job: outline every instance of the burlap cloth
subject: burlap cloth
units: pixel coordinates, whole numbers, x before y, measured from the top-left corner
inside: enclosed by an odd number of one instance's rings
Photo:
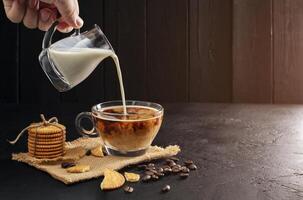
[[[180,150],[179,146],[175,145],[164,148],[159,147],[155,146],[150,147],[146,154],[141,156],[133,157],[107,156],[100,158],[92,156],[85,156],[84,149],[90,149],[97,146],[101,144],[100,138],[81,138],[71,142],[66,142],[66,150],[68,155],[64,160],[74,159],[80,164],[87,164],[91,166],[91,170],[87,172],[83,173],[76,174],[72,173],[68,173],[65,169],[61,168],[60,164],[62,161],[62,159],[56,160],[50,160],[46,162],[42,162],[40,159],[36,159],[32,157],[27,153],[20,153],[12,155],[12,159],[17,161],[26,163],[38,169],[46,172],[56,179],[61,181],[66,184],[70,184],[102,176],[106,168],[117,170],[130,165],[137,164],[142,162],[176,155]]]

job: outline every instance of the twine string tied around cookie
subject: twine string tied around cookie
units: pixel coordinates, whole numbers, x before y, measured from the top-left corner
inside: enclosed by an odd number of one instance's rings
[[[36,124],[32,124],[26,127],[17,135],[16,139],[12,141],[7,141],[11,144],[14,145],[27,130],[33,128],[37,128],[42,126],[53,125],[61,129],[62,127],[61,128],[58,124],[58,119],[55,117],[53,117],[48,120],[46,120],[43,114],[40,114],[40,116],[42,120],[43,121]]]

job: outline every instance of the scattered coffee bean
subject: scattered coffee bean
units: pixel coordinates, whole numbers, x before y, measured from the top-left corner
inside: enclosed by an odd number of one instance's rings
[[[167,185],[162,188],[162,192],[166,192],[170,191],[171,188],[170,185]]]
[[[147,170],[150,171],[154,173],[157,173],[157,170],[151,169]]]
[[[191,164],[187,167],[191,170],[196,170],[197,168],[198,167],[194,164]]]
[[[185,165],[189,165],[193,164],[193,161],[191,160],[188,160],[184,161],[184,163]]]
[[[145,175],[144,177],[143,175],[142,181],[146,182],[150,180],[151,179],[151,175]]]
[[[181,165],[177,164],[173,167],[177,167],[181,169],[183,167]]]
[[[86,152],[86,156],[92,155],[91,154],[91,150],[87,150]]]
[[[148,170],[148,171],[143,172],[147,175],[154,175],[154,172]]]
[[[171,173],[172,171],[172,170],[169,166],[168,168],[164,168],[164,173],[167,174]]]
[[[156,172],[163,173],[163,171],[164,171],[162,167],[158,167],[160,168],[156,169],[158,171]]]
[[[173,173],[178,173],[182,170],[181,169],[177,167],[173,167],[172,170]]]
[[[150,168],[155,167],[155,164],[154,163],[150,163],[146,166],[148,167],[152,167]]]
[[[62,168],[69,168],[75,166],[76,164],[72,162],[62,162],[61,165]]]
[[[160,177],[166,176],[165,175],[165,174],[160,172],[156,172],[158,173],[154,174]]]
[[[132,193],[134,189],[133,188],[133,187],[128,186],[124,186],[123,189],[126,193]]]
[[[182,173],[189,173],[190,172],[189,168],[185,167],[182,167],[181,169]]]
[[[189,173],[180,173],[179,175],[180,177],[185,179],[186,178],[189,176]]]
[[[172,161],[168,163],[169,167],[172,167],[176,165],[177,164],[173,161]]]
[[[137,167],[142,170],[146,169],[147,165],[143,164],[142,165],[138,165]]]
[[[152,175],[151,177],[153,181],[154,180],[155,181],[159,179],[160,178],[156,175]]]
[[[151,167],[147,166],[146,169],[147,170],[156,170],[156,167]]]
[[[179,161],[179,158],[175,157],[171,157],[168,159],[175,161],[175,162]]]
[[[170,166],[168,165],[164,165],[160,168],[166,169],[164,168],[170,168]]]

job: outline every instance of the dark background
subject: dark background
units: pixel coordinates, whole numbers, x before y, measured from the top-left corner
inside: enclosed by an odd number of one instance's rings
[[[80,0],[80,14],[86,22],[83,30],[87,30],[95,23],[101,26],[111,42],[121,62],[125,85],[127,99],[135,99],[161,102],[241,102],[264,103],[303,103],[303,0],[161,0],[133,0],[129,1],[119,0]],[[33,103],[38,104],[81,103],[93,104],[107,100],[120,99],[117,77],[113,62],[108,59],[100,65],[92,75],[81,84],[69,92],[60,94],[50,84],[39,65],[38,60],[43,35],[42,31],[26,29],[22,24],[18,25],[9,22],[5,17],[4,12],[1,5],[0,43],[2,48],[0,58],[1,68],[0,91],[0,103]],[[60,37],[68,35],[56,34]]]

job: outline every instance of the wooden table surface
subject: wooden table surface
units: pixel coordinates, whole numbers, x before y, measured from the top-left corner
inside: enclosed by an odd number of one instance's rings
[[[229,104],[166,104],[165,109],[165,119],[162,127],[154,143],[163,146],[171,144],[177,144],[181,146],[182,150],[179,157],[193,159],[198,166],[198,170],[191,173],[190,177],[185,180],[180,180],[175,176],[164,177],[161,181],[149,183],[138,183],[134,185],[134,193],[126,194],[121,190],[106,192],[100,191],[99,186],[102,178],[96,179],[73,185],[67,186],[53,179],[48,175],[24,164],[9,160],[10,152],[26,151],[26,137],[22,138],[18,144],[12,147],[5,142],[6,139],[13,139],[22,128],[32,121],[37,121],[41,112],[49,117],[55,115],[66,125],[69,131],[67,138],[72,139],[77,138],[73,120],[78,112],[88,110],[89,106],[71,105],[44,106],[40,107],[29,105],[8,105],[0,106],[1,119],[0,134],[0,199],[49,199],[53,200],[58,199],[145,199],[213,199],[218,200],[223,199],[240,200],[269,199],[303,199],[303,106],[295,105],[251,105]],[[172,188],[170,192],[161,195],[160,190],[166,184],[170,184]]]

